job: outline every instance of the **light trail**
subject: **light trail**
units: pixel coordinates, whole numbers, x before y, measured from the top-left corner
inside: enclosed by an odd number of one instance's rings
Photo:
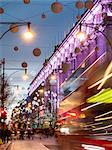
[[[104,102],[98,102],[100,103],[96,103],[89,106],[85,108],[81,109],[81,111],[84,111],[96,106],[102,104]]]
[[[101,130],[106,129],[112,127],[112,123],[111,125],[106,126],[93,129],[93,131]]]
[[[97,116],[94,118],[100,118],[101,117],[112,113],[112,111],[110,111],[108,112]]]
[[[95,121],[102,121],[112,119],[112,116],[108,117],[95,119]]]
[[[85,150],[105,150],[105,148],[98,146],[96,146],[92,145],[82,144],[82,148],[83,146]]]

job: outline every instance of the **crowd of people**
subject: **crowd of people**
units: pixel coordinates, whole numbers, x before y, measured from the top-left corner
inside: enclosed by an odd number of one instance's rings
[[[11,136],[11,132],[8,127],[4,128],[0,128],[0,141],[1,145],[3,143],[8,143],[8,141],[9,141]]]
[[[8,143],[9,140],[18,140],[16,139],[20,140],[29,139],[33,139],[34,131],[29,125],[27,128],[23,128],[21,127],[20,129],[14,128],[9,128],[7,125],[4,129],[4,127],[0,127],[0,145],[3,144]]]
[[[13,140],[21,140],[32,139],[33,141],[34,135],[34,134],[38,134],[40,135],[40,139],[43,137],[49,138],[47,137],[52,136],[54,135],[54,131],[53,128],[49,127],[50,128],[43,128],[45,129],[41,128],[40,129],[36,128],[38,129],[31,128],[31,126],[29,125],[27,126],[23,124],[23,125],[18,126],[18,127],[17,129],[14,125],[12,128],[10,128],[7,126],[4,127],[0,126],[0,145],[3,144],[8,143],[9,139],[10,141]]]

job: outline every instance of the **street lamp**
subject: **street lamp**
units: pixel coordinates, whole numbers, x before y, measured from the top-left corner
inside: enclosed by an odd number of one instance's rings
[[[24,38],[27,40],[29,40],[33,38],[33,34],[30,29],[30,22],[28,22],[28,25],[27,32],[24,33]]]
[[[26,81],[28,78],[27,69],[23,69],[25,70],[25,72],[22,77],[22,79]]]
[[[18,84],[16,87],[15,94],[19,95],[18,94],[20,93]]]
[[[13,29],[17,28],[19,26],[27,26],[27,31],[28,32],[24,33],[24,38],[29,40],[33,38],[34,36],[32,32],[31,31],[30,27],[31,23],[29,22],[0,22],[0,24],[11,25],[16,25],[10,28],[6,31],[0,36],[0,40],[10,31]]]
[[[81,30],[81,23],[79,26],[79,31],[76,35],[76,36],[80,41],[80,42],[84,41],[87,37],[86,33]]]
[[[81,29],[82,26],[86,26],[86,27],[92,28],[92,29],[95,29],[95,31],[99,32],[100,33],[106,38],[106,40],[108,41],[108,43],[109,44],[112,50],[112,45],[109,39],[106,34],[104,34],[101,30],[98,29],[98,25],[101,25],[101,24],[87,24],[86,22],[85,24],[81,24],[81,23],[79,24],[79,32],[76,34],[76,38],[80,40],[81,43],[83,41],[86,40],[87,36],[86,32],[82,31],[82,29]],[[109,24],[109,25],[112,25],[112,24]],[[93,26],[96,25],[96,27]],[[102,24],[103,25],[103,24]],[[108,24],[107,25],[108,25]]]

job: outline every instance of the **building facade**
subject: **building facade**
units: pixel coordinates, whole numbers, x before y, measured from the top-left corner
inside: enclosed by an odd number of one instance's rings
[[[29,99],[28,103],[31,103],[32,107],[32,111],[35,115],[34,120],[40,126],[45,126],[45,127],[50,125],[54,126],[57,124],[63,126],[72,126],[76,129],[80,127],[88,130],[97,131],[97,125],[89,129],[89,124],[94,124],[98,122],[94,118],[110,110],[111,103],[106,99],[112,100],[111,96],[103,99],[100,97],[96,97],[100,94],[105,94],[105,92],[110,92],[110,96],[111,94],[111,74],[112,44],[112,1],[110,0],[100,1],[102,0],[96,0],[92,9],[88,10],[83,14],[81,18],[70,31],[62,42],[55,47],[54,52],[49,59],[45,60],[43,67],[37,75],[32,82],[29,87],[29,94],[28,92]],[[110,125],[104,123],[105,127]]]

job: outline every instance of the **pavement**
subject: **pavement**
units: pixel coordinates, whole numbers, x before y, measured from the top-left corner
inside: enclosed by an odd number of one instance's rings
[[[46,138],[45,136],[39,135],[35,135],[32,140],[31,138],[30,140],[26,138],[24,139],[26,140],[12,140],[12,143],[8,150],[59,150],[61,148],[57,142],[55,138],[56,137],[52,137]],[[108,142],[107,140],[108,136],[103,137],[102,135],[99,140],[98,138],[100,137],[96,138],[98,137],[92,138],[88,137],[84,138],[82,137],[79,142],[80,144],[80,149],[78,146],[77,148],[81,150],[83,146],[84,148],[85,146],[85,150],[88,146],[92,145],[90,146],[94,147],[99,146],[99,147],[104,149],[105,148],[107,150],[112,150],[112,141],[110,141],[110,138]],[[74,145],[76,142],[75,149],[76,150],[76,147],[78,143],[78,141],[76,140],[77,142],[73,141],[72,145],[69,146],[74,147]],[[66,144],[68,144],[68,142],[66,139]],[[67,148],[65,146],[64,150]],[[5,150],[7,149],[2,149]]]
[[[0,150],[9,150],[9,148],[11,144],[10,140],[8,143],[0,145]]]
[[[40,136],[36,135],[32,141],[32,139],[30,140],[27,139],[23,140],[14,140],[12,141],[11,150],[22,150],[20,149],[25,150],[58,150],[57,145],[58,145],[54,137],[48,137],[50,138],[42,137],[40,139]]]
[[[24,141],[17,140],[19,141],[13,141],[12,143],[11,150],[22,150],[20,149],[25,150],[50,150],[42,144],[34,141],[32,141],[28,140],[30,141],[22,140]]]

